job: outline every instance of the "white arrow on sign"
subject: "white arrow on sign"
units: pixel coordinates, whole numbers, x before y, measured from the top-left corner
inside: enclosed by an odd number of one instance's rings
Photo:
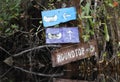
[[[71,15],[65,13],[64,12],[63,17],[65,20],[69,17],[71,17]]]
[[[71,41],[72,38],[72,33],[73,33],[70,29],[67,33],[68,33]]]

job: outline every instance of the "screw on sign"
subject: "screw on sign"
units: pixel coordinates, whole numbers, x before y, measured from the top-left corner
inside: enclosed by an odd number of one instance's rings
[[[71,45],[64,47],[63,47],[60,49],[54,50],[52,53],[52,63],[53,67],[59,66],[72,62],[82,59],[96,55],[98,53],[97,50],[97,46],[96,41],[93,40],[88,43],[82,43]]]

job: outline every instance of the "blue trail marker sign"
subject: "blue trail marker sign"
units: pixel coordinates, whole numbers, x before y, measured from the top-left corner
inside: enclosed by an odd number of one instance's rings
[[[42,16],[42,19],[44,27],[54,26],[55,25],[60,23],[65,22],[72,20],[75,20],[76,18],[76,11],[75,7],[70,7],[68,8],[64,8],[53,10],[43,11],[41,12]]]
[[[79,43],[80,41],[79,40],[79,36],[78,27],[63,27],[59,28],[46,28],[46,43]]]

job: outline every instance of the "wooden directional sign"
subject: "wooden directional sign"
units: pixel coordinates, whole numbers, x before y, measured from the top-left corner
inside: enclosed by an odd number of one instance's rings
[[[67,8],[63,8],[54,10],[43,11],[41,12],[42,16],[43,23],[44,27],[53,26],[60,23],[65,22],[72,20],[75,20],[76,18],[76,11],[75,7],[71,7]]]
[[[95,41],[90,41],[92,42],[86,43],[81,44],[81,43],[73,45],[68,46],[63,48],[63,46],[61,49],[55,50],[52,52],[52,63],[53,67],[54,67],[62,65],[75,61],[89,57],[97,54],[97,45]]]
[[[76,80],[66,79],[54,78],[53,77],[53,82],[94,82],[96,81],[92,81],[80,80]]]
[[[79,36],[78,27],[62,27],[60,28],[46,28],[46,43],[50,43],[48,44],[55,43],[79,43],[80,41],[79,40]]]

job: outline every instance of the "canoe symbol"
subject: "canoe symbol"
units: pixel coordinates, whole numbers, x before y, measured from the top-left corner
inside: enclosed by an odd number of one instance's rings
[[[62,35],[61,33],[55,34],[48,33],[48,39],[59,39],[63,36]]]
[[[53,22],[57,21],[57,15],[55,15],[50,17],[44,16],[44,18],[43,18],[45,22]]]

